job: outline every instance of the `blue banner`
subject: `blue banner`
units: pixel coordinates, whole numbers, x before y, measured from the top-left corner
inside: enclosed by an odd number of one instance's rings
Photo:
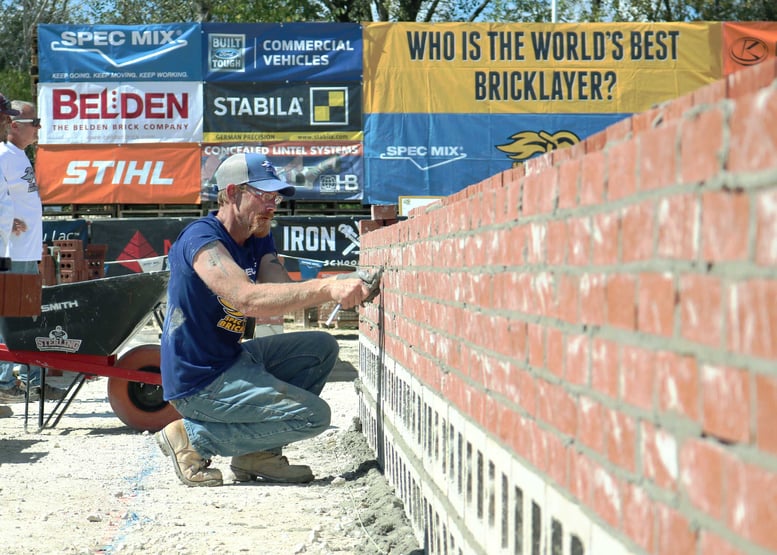
[[[206,81],[246,81],[262,83],[283,83],[360,82],[362,75],[362,26],[354,23],[271,23],[227,24],[203,23],[203,73]]]
[[[135,25],[38,25],[39,78],[41,82],[141,81],[202,81],[201,50],[201,26],[195,23]]]
[[[630,114],[513,114],[509,115],[489,114],[365,114],[364,145],[365,182],[363,204],[397,204],[399,196],[433,195],[447,196],[533,157],[555,149],[570,146],[628,116]]]

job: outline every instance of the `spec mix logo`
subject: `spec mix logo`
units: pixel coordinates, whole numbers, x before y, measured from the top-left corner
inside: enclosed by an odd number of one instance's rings
[[[245,72],[245,35],[239,34],[217,34],[215,33],[208,36],[208,59],[210,71],[218,71]]]

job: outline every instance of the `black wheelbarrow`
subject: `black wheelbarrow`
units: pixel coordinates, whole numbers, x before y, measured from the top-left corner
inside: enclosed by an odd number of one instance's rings
[[[160,369],[160,349],[158,344],[139,345],[118,356],[122,349],[146,323],[152,314],[161,325],[161,308],[169,278],[169,270],[125,275],[43,287],[41,315],[31,317],[0,317],[0,332],[6,344],[0,343],[0,360],[76,373],[64,396],[44,421],[45,383],[46,372],[41,372],[41,392],[38,407],[38,428],[55,427],[86,380],[98,376],[108,376],[108,398],[115,415],[129,427],[141,431],[156,431],[180,417],[175,408],[163,399]],[[28,407],[25,403],[25,430],[27,426]]]

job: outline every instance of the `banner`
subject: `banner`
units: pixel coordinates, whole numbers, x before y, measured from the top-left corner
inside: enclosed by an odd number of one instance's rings
[[[645,24],[641,23],[591,24],[440,23],[432,25],[421,23],[367,23],[364,32],[364,113],[478,113],[501,114],[540,113],[632,113],[642,111],[657,103],[675,98],[722,77],[721,62],[718,54],[721,41],[720,24],[698,23]]]
[[[51,246],[53,241],[72,240],[80,240],[85,246],[88,242],[88,228],[87,221],[83,219],[77,219],[57,220],[43,219],[43,242]]]
[[[203,23],[204,79],[209,82],[224,81],[237,81],[261,83],[307,83],[360,82],[362,75],[362,26],[355,23],[271,23],[227,24]]]
[[[38,38],[39,82],[137,81],[202,81],[200,25],[193,23],[171,23],[134,26],[104,25],[57,25],[43,24],[37,25]]]
[[[154,268],[162,269],[164,261],[163,257],[169,252],[170,247],[182,229],[196,218],[124,218],[120,219],[93,220],[91,224],[91,243],[107,244],[105,271],[106,277],[144,272]]]
[[[42,120],[38,144],[102,144],[153,142],[198,142],[202,140],[202,84],[190,82],[136,82],[131,84],[105,83],[39,84],[38,103],[38,112]]]
[[[300,272],[300,263],[308,260],[320,263],[325,270],[347,270],[358,265],[360,246],[358,231],[358,221],[366,217],[332,216],[328,217],[280,216],[275,218],[277,224],[272,229],[273,238],[287,270],[292,273]],[[91,243],[107,245],[106,260],[106,277],[143,272],[144,268],[160,263],[160,258],[165,256],[183,228],[197,218],[127,218],[96,220],[91,221]]]
[[[365,181],[363,202],[371,204],[397,204],[399,196],[410,195],[449,195],[535,156],[578,143],[586,137],[600,131],[627,116],[622,114],[518,114],[514,115],[462,114],[366,114],[365,122]]]
[[[733,23],[727,22],[723,24],[723,47],[722,51],[723,69],[725,76],[744,68],[761,63],[769,58],[777,57],[777,22],[743,22]]]
[[[35,169],[42,202],[48,204],[199,204],[200,184],[200,147],[196,144],[161,144],[157,145],[120,145],[108,146],[40,145],[37,150]]]
[[[314,217],[296,216],[276,217],[278,225],[272,228],[274,241],[279,253],[284,259],[284,264],[288,272],[300,272],[300,263],[308,260],[321,263],[324,269],[338,270],[354,268],[358,265],[360,242],[358,227],[358,221],[367,217],[327,216]]]
[[[361,83],[335,85],[281,84],[269,85],[242,83],[216,84],[207,83],[205,87],[205,124],[204,141],[211,142],[281,140],[291,132],[297,141],[307,136],[318,139],[360,139],[362,130],[361,107]]]
[[[331,141],[327,142],[268,142],[257,144],[207,144],[203,146],[202,157],[202,200],[216,200],[216,186],[213,176],[219,164],[230,155],[245,152],[263,153],[276,168],[280,179],[295,187],[295,194],[292,200],[309,200],[313,199],[337,201],[358,200],[362,198],[363,182],[364,178],[362,148],[362,142]]]

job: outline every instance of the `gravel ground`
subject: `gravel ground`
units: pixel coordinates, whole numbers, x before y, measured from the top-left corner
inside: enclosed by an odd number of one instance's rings
[[[221,488],[188,488],[177,480],[170,460],[163,456],[151,434],[137,432],[124,425],[113,413],[107,398],[107,377],[88,380],[58,425],[35,433],[34,420],[30,422],[30,433],[24,431],[24,403],[13,404],[14,416],[0,420],[0,547],[5,554],[204,554],[208,553],[293,554],[422,554],[401,505],[379,469],[375,457],[358,430],[358,403],[354,383],[358,361],[358,333],[354,330],[330,330],[340,339],[340,361],[322,395],[332,406],[332,427],[316,438],[291,445],[284,451],[292,463],[310,464],[317,479],[306,485],[241,484],[233,482],[228,459],[217,457],[212,464],[223,471],[225,483]],[[149,324],[130,344],[153,342],[159,332]],[[73,377],[68,373],[51,380],[61,384]],[[38,405],[29,405],[34,417]],[[49,411],[55,403],[46,402]]]

